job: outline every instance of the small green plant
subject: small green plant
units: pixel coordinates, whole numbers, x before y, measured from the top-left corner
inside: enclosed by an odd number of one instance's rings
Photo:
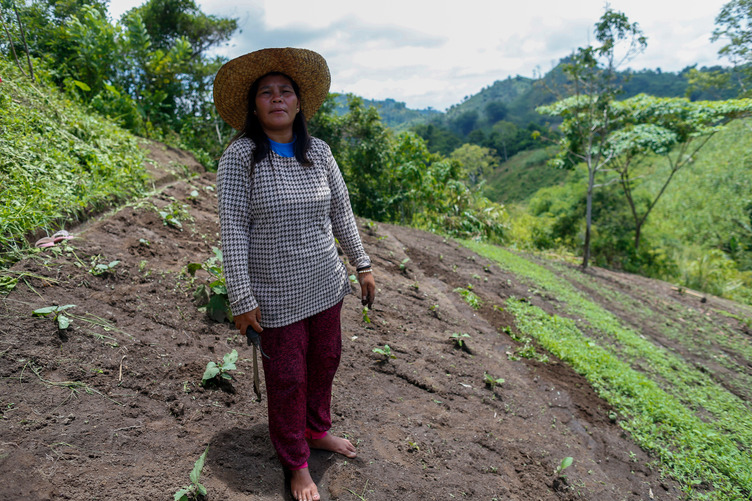
[[[473,287],[469,284],[467,288],[457,288],[452,291],[461,295],[465,301],[471,308],[475,310],[479,310],[482,306],[482,300],[471,290],[469,290]]]
[[[362,318],[364,323],[371,323],[371,320],[369,316],[369,309],[367,306],[363,306],[362,313]]]
[[[174,495],[174,501],[185,501],[196,500],[200,496],[207,496],[207,489],[199,482],[201,472],[202,472],[209,448],[208,445],[195,463],[189,477],[191,482],[191,484],[178,490]]]
[[[565,457],[556,468],[555,473],[558,476],[562,476],[563,471],[572,465],[573,461],[573,457]]]
[[[93,275],[98,276],[109,274],[116,266],[120,264],[119,260],[112,261],[107,264],[99,263],[100,256],[98,255],[91,258],[91,266],[88,271]]]
[[[489,389],[494,390],[497,385],[501,385],[506,381],[502,378],[495,378],[486,372],[484,372],[484,383]]]
[[[199,196],[199,194],[198,190],[195,189],[190,192],[191,193],[187,196],[187,200],[192,201],[192,202],[197,200]]]
[[[167,205],[161,209],[156,209],[165,226],[170,226],[182,230],[182,221],[192,220],[187,205],[181,203],[172,197],[170,197],[172,201]]]
[[[235,363],[238,359],[238,355],[237,350],[233,349],[230,353],[224,355],[222,361],[218,363],[211,361],[208,363],[202,378],[202,386],[206,386],[212,382],[219,382],[223,380],[233,380],[232,375],[228,372],[236,369]]]
[[[453,333],[451,336],[451,340],[453,340],[456,347],[460,348],[464,348],[466,343],[465,339],[470,339],[470,335],[466,333]]]
[[[375,222],[371,221],[367,221],[364,225],[369,235],[374,235],[375,231],[377,230],[378,226]]]
[[[399,267],[400,271],[405,272],[407,269],[407,264],[410,260],[410,258],[404,258],[399,265]]]
[[[75,307],[75,305],[68,304],[70,305],[59,306],[55,305],[41,308],[33,311],[31,315],[36,316],[47,317],[51,315],[53,319],[57,324],[59,329],[64,330],[68,328],[71,322],[69,318],[61,313],[66,310]]]
[[[433,314],[436,319],[440,318],[439,315],[439,306],[438,304],[434,304],[429,307],[429,311]]]
[[[393,354],[391,349],[389,345],[385,344],[383,348],[375,348],[372,350],[373,352],[383,356],[387,360],[392,359],[396,359],[396,355]]]
[[[198,270],[202,269],[208,273],[212,277],[212,281],[207,284],[202,284],[194,291],[193,298],[200,311],[206,311],[209,317],[218,322],[228,321],[232,323],[233,319],[223,273],[222,252],[218,248],[213,247],[213,255],[202,263],[190,263],[187,267],[187,271],[193,278]]]

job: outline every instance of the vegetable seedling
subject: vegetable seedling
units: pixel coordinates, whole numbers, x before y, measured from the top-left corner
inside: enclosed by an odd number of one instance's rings
[[[207,496],[207,489],[198,481],[204,465],[209,448],[208,446],[195,463],[189,477],[191,481],[191,484],[178,490],[174,495],[174,501],[185,501],[196,500],[200,496]]]
[[[55,322],[57,323],[59,330],[64,330],[68,328],[70,324],[70,319],[61,313],[64,311],[75,306],[70,304],[69,305],[59,306],[55,305],[42,308],[33,311],[31,315],[45,317],[52,315]]]
[[[229,301],[223,273],[223,262],[222,251],[215,247],[212,249],[214,254],[202,263],[191,263],[187,265],[187,271],[193,278],[198,270],[203,269],[213,277],[213,281],[208,284],[201,284],[195,291],[193,295],[194,300],[200,311],[203,309],[209,317],[218,322],[222,322],[227,321],[232,322],[233,318],[229,304]]]
[[[396,359],[396,355],[393,354],[391,349],[389,345],[385,344],[383,348],[375,348],[372,350],[375,354],[376,353],[385,357],[385,360],[394,359]]]
[[[222,361],[218,363],[211,361],[208,363],[202,378],[202,386],[207,386],[211,381],[232,380],[233,378],[229,371],[237,369],[235,363],[238,359],[238,355],[237,350],[233,349],[230,353],[224,355]]]
[[[439,315],[439,305],[437,304],[433,304],[433,305],[429,307],[429,311],[433,314],[436,319],[440,318]]]
[[[107,274],[111,272],[120,262],[119,260],[114,260],[107,264],[98,263],[94,260],[92,260],[92,267],[88,270],[92,275],[99,276]]]
[[[451,338],[454,342],[456,347],[460,348],[464,348],[466,343],[464,339],[468,339],[472,336],[466,333],[452,333]]]
[[[364,306],[362,310],[362,314],[363,322],[366,323],[371,323],[371,320],[369,316],[369,308],[366,306]]]
[[[479,310],[483,304],[481,299],[473,292],[470,289],[473,287],[469,284],[467,288],[457,288],[452,291],[461,295],[465,301],[471,308],[475,310]]]
[[[497,385],[501,385],[506,381],[502,378],[495,378],[487,373],[485,371],[484,374],[484,382],[487,387],[492,390],[494,390]]]
[[[556,468],[555,472],[557,476],[562,476],[563,471],[567,468],[572,465],[573,461],[573,457],[565,457]]]
[[[399,265],[399,267],[400,271],[405,272],[407,268],[407,263],[411,260],[408,258],[404,258]]]

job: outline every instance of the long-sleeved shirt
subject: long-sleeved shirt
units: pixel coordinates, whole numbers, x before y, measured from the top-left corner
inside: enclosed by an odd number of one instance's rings
[[[219,215],[225,279],[233,314],[238,315],[260,307],[262,327],[281,327],[301,320],[337,304],[350,290],[345,265],[339,257],[335,244],[335,236],[351,264],[357,268],[370,265],[370,258],[364,251],[350,204],[349,195],[340,171],[328,145],[314,137],[307,156],[314,164],[309,167],[302,166],[295,158],[285,158],[270,150],[265,159],[251,168],[254,144],[249,138],[241,138],[230,145],[220,159],[217,178]]]

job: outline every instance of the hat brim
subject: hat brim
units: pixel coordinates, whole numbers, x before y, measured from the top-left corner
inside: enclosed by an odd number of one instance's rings
[[[248,108],[248,93],[251,86],[257,79],[271,72],[283,73],[293,79],[300,89],[301,110],[307,120],[311,118],[323,103],[328,95],[331,81],[330,73],[325,59],[317,53],[306,49],[292,48],[268,48],[249,53],[229,61],[222,66],[215,77],[213,91],[214,103],[218,112],[223,119],[236,130],[240,130],[244,127]]]

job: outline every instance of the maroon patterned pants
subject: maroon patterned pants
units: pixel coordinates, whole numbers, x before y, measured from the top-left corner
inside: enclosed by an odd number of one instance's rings
[[[267,395],[269,430],[272,443],[283,466],[292,470],[306,467],[310,451],[306,438],[319,438],[324,437],[331,426],[330,406],[333,378],[340,362],[341,343],[340,313],[342,301],[333,307],[298,322],[282,327],[264,329],[261,335],[261,346],[268,358],[262,355]]]

